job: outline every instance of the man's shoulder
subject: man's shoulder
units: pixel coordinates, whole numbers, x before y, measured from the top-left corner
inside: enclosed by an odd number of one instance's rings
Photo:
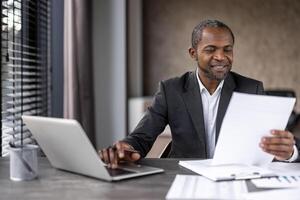
[[[230,72],[231,75],[236,83],[237,84],[261,84],[262,82],[258,80],[248,77],[241,75],[235,72]]]
[[[188,71],[190,72],[186,72],[180,76],[175,77],[164,80],[159,83],[162,84],[165,90],[170,91],[182,92],[186,90],[184,89],[188,86],[195,75],[195,72],[194,72]]]
[[[186,72],[180,76],[174,77],[161,81],[166,87],[180,87],[180,88],[187,84],[188,81],[193,77],[195,72],[187,71],[189,72]]]
[[[230,72],[230,77],[228,77],[227,82],[226,84],[235,89],[233,90],[237,92],[238,92],[254,94],[264,94],[263,83],[260,81],[247,77],[246,77],[234,72]]]

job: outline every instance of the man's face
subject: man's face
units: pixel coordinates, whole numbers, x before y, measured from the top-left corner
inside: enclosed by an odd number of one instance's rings
[[[231,69],[233,60],[233,41],[232,37],[230,33],[227,29],[223,28],[208,28],[203,29],[202,35],[202,39],[198,44],[197,49],[191,48],[189,50],[191,57],[196,60],[199,68],[199,73],[201,81],[202,80],[206,79],[219,81],[223,80]]]

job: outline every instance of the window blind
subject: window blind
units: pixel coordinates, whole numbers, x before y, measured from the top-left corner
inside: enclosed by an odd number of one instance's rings
[[[50,55],[50,0],[2,0],[1,3],[1,97],[1,155],[4,156],[8,154],[8,142],[12,141],[16,144],[21,145],[34,142],[30,132],[23,123],[21,117],[23,115],[31,115],[46,116],[50,115],[51,107],[51,85],[50,74],[51,70]]]

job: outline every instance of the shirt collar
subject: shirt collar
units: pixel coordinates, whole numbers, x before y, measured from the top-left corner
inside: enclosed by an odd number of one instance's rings
[[[196,70],[196,75],[197,79],[200,89],[200,93],[204,93],[202,92],[207,91],[209,93],[207,89],[203,84],[200,79],[198,73],[198,69],[199,71],[198,66]],[[212,95],[216,93],[219,93],[221,90],[223,86],[224,82],[224,80],[222,80],[219,84],[217,88],[213,94]]]

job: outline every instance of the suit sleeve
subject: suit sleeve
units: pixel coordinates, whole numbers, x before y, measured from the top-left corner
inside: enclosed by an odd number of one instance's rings
[[[150,150],[157,137],[165,128],[168,122],[167,109],[167,105],[165,91],[165,87],[163,82],[160,82],[158,91],[155,95],[151,106],[147,110],[145,114],[138,124],[134,131],[128,136],[123,140],[128,143],[141,153],[141,157],[145,157]]]

